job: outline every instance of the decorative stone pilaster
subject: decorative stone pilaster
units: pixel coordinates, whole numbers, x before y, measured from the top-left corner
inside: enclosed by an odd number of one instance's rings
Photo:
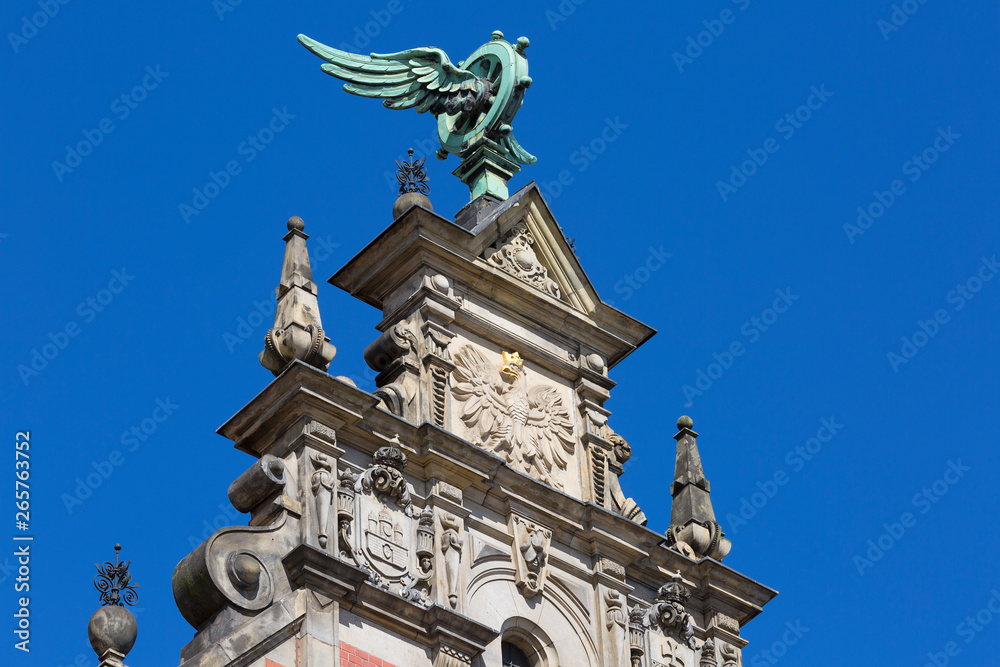
[[[605,640],[604,663],[605,667],[628,667],[628,649],[627,612],[624,596],[617,589],[605,588],[602,595],[604,606],[604,632]]]
[[[646,610],[637,605],[630,609],[629,614],[629,637],[630,667],[643,667],[646,648],[646,634],[647,630],[646,621]]]
[[[447,512],[442,512],[439,516],[441,527],[441,550],[445,563],[445,590],[449,606],[454,609],[458,607],[460,592],[459,588],[464,540],[462,536],[462,527],[461,520],[456,516]]]
[[[356,556],[353,544],[352,525],[354,521],[356,492],[354,488],[358,481],[358,474],[346,469],[339,472],[340,482],[337,492],[338,554],[341,559],[346,560],[360,566],[360,562]]]
[[[718,667],[718,659],[717,661],[715,642],[709,637],[703,644],[700,651],[699,667]]]
[[[333,501],[333,486],[334,482],[333,465],[325,453],[315,452],[310,455],[310,459],[313,469],[311,477],[311,488],[314,506],[314,515],[318,529],[318,542],[321,549],[326,549],[329,539],[329,521],[330,511]]]
[[[740,667],[741,663],[741,649],[740,649],[733,645],[725,642],[720,642],[720,652],[723,660],[722,667]]]
[[[455,367],[451,360],[449,345],[454,335],[444,325],[431,321],[425,321],[422,327],[425,353],[423,359],[425,372],[426,420],[442,428],[449,428],[449,378]]]

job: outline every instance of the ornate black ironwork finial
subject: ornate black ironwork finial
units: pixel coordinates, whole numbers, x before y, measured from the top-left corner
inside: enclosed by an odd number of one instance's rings
[[[121,606],[127,605],[134,606],[137,602],[137,593],[134,589],[138,587],[131,584],[131,576],[128,570],[131,561],[119,563],[120,544],[115,545],[116,558],[115,563],[106,562],[101,566],[94,564],[100,574],[94,580],[95,586],[100,593],[102,606],[116,605]]]
[[[428,195],[430,190],[427,181],[428,179],[424,165],[426,157],[417,160],[413,159],[414,149],[408,149],[409,160],[401,162],[397,161],[397,178],[400,184],[399,193],[401,195],[413,192]]]

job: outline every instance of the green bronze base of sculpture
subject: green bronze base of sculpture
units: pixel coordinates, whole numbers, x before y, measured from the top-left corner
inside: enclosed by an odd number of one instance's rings
[[[495,197],[500,200],[506,200],[509,196],[507,183],[512,176],[520,171],[519,164],[504,156],[499,146],[491,141],[480,146],[462,160],[459,166],[452,173],[470,188],[471,197],[472,201],[484,194]]]

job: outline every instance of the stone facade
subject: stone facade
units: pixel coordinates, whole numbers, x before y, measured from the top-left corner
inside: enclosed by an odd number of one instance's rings
[[[610,370],[656,332],[601,302],[534,183],[504,201],[483,203],[457,222],[412,205],[330,280],[337,286],[382,311],[381,334],[364,352],[365,361],[378,373],[374,394],[325,372],[334,351],[319,323],[319,312],[298,313],[299,297],[281,309],[275,331],[293,331],[296,345],[269,333],[262,361],[277,377],[219,431],[257,460],[229,489],[236,508],[250,513],[249,525],[218,530],[177,566],[172,584],[179,609],[197,632],[180,654],[183,667],[499,667],[505,643],[539,667],[740,667],[744,642],[739,631],[776,593],[719,563],[730,548],[710,510],[709,490],[689,420],[679,422],[673,513],[666,534],[645,528],[645,517],[618,480],[631,453],[628,442],[609,425]],[[314,308],[301,220],[291,225],[279,298],[292,299],[298,289]]]

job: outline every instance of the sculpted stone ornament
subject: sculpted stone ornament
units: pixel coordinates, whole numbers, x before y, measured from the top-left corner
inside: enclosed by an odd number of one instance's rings
[[[355,492],[372,492],[376,494],[380,501],[387,497],[395,498],[396,505],[405,512],[408,517],[415,518],[416,514],[405,479],[401,473],[407,463],[407,456],[396,445],[401,445],[397,435],[390,441],[393,445],[380,448],[373,457],[374,463],[360,475],[355,485]]]
[[[340,484],[337,496],[338,510],[337,514],[338,522],[338,546],[340,558],[361,565],[354,551],[351,528],[354,518],[354,511],[356,494],[355,487],[359,480],[359,475],[349,470],[341,470],[340,475]]]
[[[697,647],[694,637],[694,619],[686,610],[684,606],[690,598],[690,593],[682,581],[680,573],[673,575],[672,581],[661,587],[658,593],[658,603],[650,609],[650,620],[664,632],[674,628],[689,648],[693,649]]]
[[[485,257],[488,263],[499,268],[524,282],[557,299],[562,298],[558,284],[548,276],[548,270],[538,259],[532,248],[536,241],[524,222],[519,222],[497,242],[495,247],[487,250]]]
[[[718,667],[718,662],[716,656],[716,649],[713,639],[709,638],[703,644],[701,648],[701,655],[699,663],[699,667]]]
[[[562,483],[553,475],[554,471],[564,471],[575,448],[573,423],[558,391],[552,386],[541,385],[528,389],[523,363],[518,353],[502,352],[502,363],[499,369],[491,363],[474,347],[465,346],[454,355],[456,382],[452,391],[455,398],[462,402],[461,419],[477,435],[482,447],[503,457],[514,468],[557,488],[563,488]]]
[[[276,290],[277,298],[274,326],[266,332],[264,349],[259,354],[260,363],[277,376],[296,359],[324,371],[328,368],[337,351],[323,331],[317,300],[318,289],[312,278],[310,263],[305,241],[309,238],[303,231],[305,222],[296,215],[287,221],[288,233],[283,237],[286,246],[280,282]]]
[[[660,657],[665,661],[661,663],[654,661],[654,665],[660,664],[664,667],[687,667],[684,650],[680,644],[669,638],[667,638],[660,648]]]
[[[445,571],[447,586],[447,594],[449,603],[452,608],[457,608],[458,601],[459,579],[462,551],[464,543],[460,534],[461,526],[458,518],[449,513],[441,513],[440,520],[442,528],[441,547],[445,560]]]
[[[327,457],[321,453],[313,453],[310,458],[314,471],[311,477],[311,486],[316,508],[316,514],[319,530],[318,541],[321,548],[326,549],[328,541],[328,532],[329,513],[332,502],[333,478],[332,465]]]
[[[629,610],[629,629],[630,657],[631,667],[641,667],[642,663],[642,659],[645,653],[645,646],[647,626],[647,611],[636,605]]]
[[[528,598],[533,597],[542,591],[546,579],[548,554],[552,534],[550,530],[534,524],[514,515],[512,523],[515,551],[514,557],[517,568],[517,579],[516,584],[520,591]]]
[[[632,452],[631,447],[625,439],[616,433],[612,433],[607,440],[613,445],[614,461],[608,460],[608,466],[612,475],[607,482],[609,499],[608,503],[609,509],[640,525],[646,525],[647,519],[645,515],[634,500],[625,496],[620,483],[620,478],[624,471],[624,464],[631,458]]]
[[[723,667],[739,667],[740,663],[740,650],[734,646],[725,642],[720,642],[720,651],[723,661]]]
[[[616,589],[606,589],[603,596],[605,605],[605,628],[608,634],[608,643],[609,651],[612,662],[608,667],[619,667],[626,664],[622,661],[627,660],[626,654],[627,616],[623,595]]]
[[[508,198],[507,180],[520,169],[517,164],[535,164],[536,158],[524,150],[514,137],[511,124],[523,101],[524,91],[532,84],[524,51],[530,45],[527,37],[519,37],[514,45],[504,41],[502,32],[495,31],[488,42],[455,66],[441,48],[419,47],[395,53],[363,55],[350,53],[326,46],[303,35],[298,36],[299,42],[326,62],[321,68],[325,72],[346,82],[342,89],[353,95],[382,99],[385,107],[391,109],[414,109],[419,113],[429,112],[436,117],[441,148],[435,154],[442,161],[451,153],[463,159],[455,174],[470,187],[472,199],[485,194],[501,200]]]

